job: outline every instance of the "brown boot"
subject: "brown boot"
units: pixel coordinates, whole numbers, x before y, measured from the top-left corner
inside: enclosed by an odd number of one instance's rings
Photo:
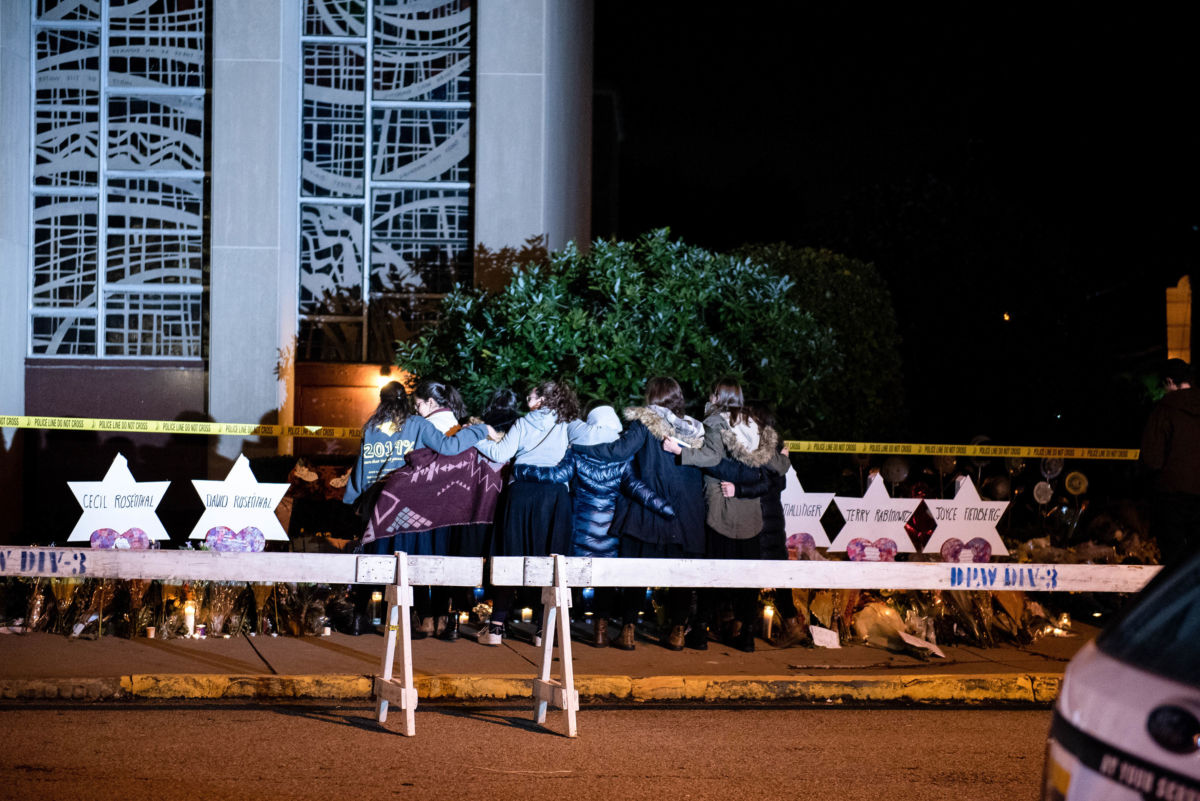
[[[665,647],[673,651],[679,651],[683,650],[685,643],[685,627],[681,625],[675,625],[671,630],[669,635],[664,642]]]
[[[609,645],[609,641],[607,629],[608,625],[608,621],[603,617],[596,617],[593,621],[593,634],[592,645],[597,648],[604,648]]]
[[[629,623],[624,625],[614,645],[621,650],[631,651],[635,649],[635,627],[633,623]]]
[[[808,626],[798,617],[791,617],[783,620],[782,625],[782,630],[775,643],[776,647],[781,648],[786,648],[804,641],[809,637]]]

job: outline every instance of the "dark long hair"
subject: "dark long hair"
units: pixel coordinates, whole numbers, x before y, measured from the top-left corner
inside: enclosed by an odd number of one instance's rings
[[[439,407],[445,408],[451,411],[457,420],[463,421],[469,416],[462,398],[456,387],[443,382],[430,379],[424,379],[418,383],[412,394],[414,399],[430,399]]]
[[[751,419],[746,410],[743,392],[739,382],[731,378],[724,378],[714,384],[712,391],[712,410],[718,412],[728,412],[730,416],[730,425],[736,425]]]
[[[656,405],[667,409],[678,417],[683,417],[685,413],[685,400],[680,386],[675,379],[668,377],[652,377],[647,382],[645,390],[645,401],[647,405]]]
[[[544,381],[532,388],[542,400],[541,408],[555,413],[557,422],[564,423],[579,419],[580,415],[580,406],[577,396],[569,383],[562,379]]]
[[[396,381],[392,381],[382,387],[379,392],[380,402],[363,427],[364,434],[370,429],[390,422],[398,429],[402,426],[411,412],[409,397],[403,385]]]
[[[508,388],[502,388],[496,390],[489,399],[486,407],[481,415],[483,421],[502,433],[506,433],[520,416],[520,399],[516,392]]]

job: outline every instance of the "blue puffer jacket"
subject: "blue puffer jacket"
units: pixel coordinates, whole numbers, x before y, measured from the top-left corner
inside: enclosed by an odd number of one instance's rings
[[[676,513],[669,503],[634,476],[630,463],[605,461],[579,453],[569,452],[558,465],[551,467],[516,465],[514,476],[517,480],[545,483],[571,483],[575,493],[572,521],[573,556],[616,557],[618,553],[619,534],[610,530],[617,498],[622,492],[665,519],[673,519]]]

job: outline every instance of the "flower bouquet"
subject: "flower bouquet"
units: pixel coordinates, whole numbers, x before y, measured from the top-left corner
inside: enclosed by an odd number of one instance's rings
[[[77,591],[82,581],[77,578],[50,578],[49,583],[51,592],[54,598],[57,615],[54,627],[56,633],[66,634],[72,629],[75,619],[73,603]]]
[[[209,586],[207,600],[204,609],[204,618],[207,622],[207,631],[209,636],[219,636],[223,633],[227,620],[245,589],[243,583],[233,582],[214,582]]]
[[[274,594],[275,584],[267,582],[254,582],[249,585],[253,595],[256,618],[256,634],[268,633],[274,630],[265,614],[265,609],[268,601]]]

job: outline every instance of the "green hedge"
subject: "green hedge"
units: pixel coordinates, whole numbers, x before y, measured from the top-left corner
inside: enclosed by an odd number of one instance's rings
[[[762,253],[785,262],[785,270],[756,252],[717,254],[675,240],[663,229],[633,241],[597,242],[584,254],[572,244],[540,263],[517,266],[502,290],[490,293],[478,288],[456,287],[443,301],[439,324],[411,341],[398,343],[396,363],[420,377],[437,377],[457,385],[475,411],[496,387],[509,386],[522,390],[533,382],[561,375],[572,381],[583,399],[622,405],[638,402],[646,377],[669,374],[679,380],[698,414],[712,381],[727,375],[742,379],[750,396],[774,404],[786,429],[795,435],[849,436],[850,428],[828,429],[835,420],[867,421],[879,404],[871,375],[853,362],[865,356],[873,357],[883,346],[862,341],[877,331],[858,327],[873,319],[890,321],[894,336],[894,320],[874,270],[829,253],[783,259],[784,255],[808,252],[767,249]],[[832,301],[868,286],[873,311],[846,328]],[[827,302],[814,303],[814,285],[827,284],[826,271],[850,272],[822,290]],[[871,399],[859,415],[859,396]],[[886,367],[898,377],[896,361]]]

